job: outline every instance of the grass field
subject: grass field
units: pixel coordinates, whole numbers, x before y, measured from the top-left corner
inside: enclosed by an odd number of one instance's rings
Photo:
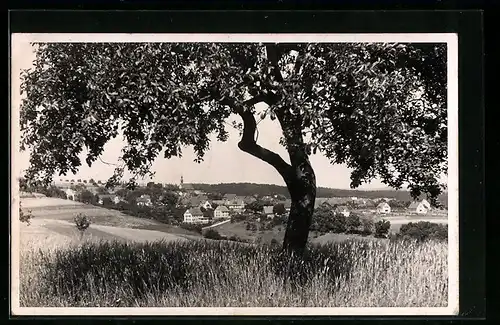
[[[29,208],[35,216],[31,226],[21,224],[20,277],[20,306],[31,307],[97,306],[106,307],[120,306],[237,307],[276,307],[280,306],[331,307],[382,307],[447,306],[447,244],[442,242],[413,243],[384,240],[353,241],[351,235],[329,234],[311,239],[312,246],[304,260],[294,263],[284,260],[276,248],[268,245],[245,245],[224,241],[210,241],[183,229],[124,215],[118,212],[68,201],[61,204],[48,198],[43,201],[25,203],[28,199],[23,199],[23,208]],[[273,238],[282,241],[283,230],[276,227],[271,231],[253,233],[246,230],[244,223],[227,223],[216,228],[221,234],[234,235],[247,239],[262,237],[265,244]],[[93,222],[81,241],[71,219],[79,212],[83,212],[92,217]],[[291,265],[292,274],[300,275],[300,287],[293,281],[284,281],[282,265]]]
[[[66,306],[107,307],[127,306],[140,307],[281,307],[285,306],[310,307],[386,307],[445,306],[447,302],[447,248],[445,244],[429,242],[425,244],[347,241],[311,249],[306,259],[300,263],[292,263],[292,274],[301,276],[301,287],[296,286],[296,282],[284,281],[281,265],[287,265],[286,261],[280,259],[279,251],[268,246],[258,245],[241,245],[236,243],[209,241],[137,243],[103,242],[66,243],[66,249],[50,249],[40,250],[33,247],[24,252],[21,262],[20,291],[21,306],[43,306],[62,307]]]

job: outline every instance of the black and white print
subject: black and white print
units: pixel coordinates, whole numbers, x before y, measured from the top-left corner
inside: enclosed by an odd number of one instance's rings
[[[75,307],[84,307],[85,314],[186,314],[281,315],[454,314],[458,312],[457,36],[449,34],[313,35],[153,35],[13,34],[12,39],[12,188],[13,192],[12,235],[13,301],[16,314],[82,314]]]

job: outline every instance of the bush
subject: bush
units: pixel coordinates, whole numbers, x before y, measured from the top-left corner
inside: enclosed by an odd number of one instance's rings
[[[334,233],[341,233],[346,232],[347,228],[347,218],[342,214],[334,214],[331,226],[329,228],[330,231]]]
[[[82,237],[84,233],[87,230],[91,223],[91,222],[90,218],[85,215],[80,213],[81,214],[76,215],[74,219],[75,225],[80,232],[81,234]]]
[[[257,225],[255,223],[251,222],[247,222],[246,225],[246,230],[251,231],[257,231]]]
[[[326,233],[330,232],[337,233],[344,233],[347,229],[347,219],[343,214],[339,213],[333,213],[333,207],[328,205],[324,205],[315,211],[310,229],[322,233]]]
[[[240,214],[232,215],[231,218],[231,223],[243,221],[247,220],[249,216],[248,214],[238,213]]]
[[[448,228],[446,224],[433,223],[426,221],[422,221],[415,223],[411,222],[407,224],[402,225],[397,236],[398,238],[407,239],[414,239],[420,241],[424,241],[434,239],[434,240],[445,241],[448,239]]]
[[[279,203],[273,206],[273,214],[276,215],[282,215],[286,214],[287,211],[283,203]]]
[[[347,230],[349,233],[358,233],[359,228],[362,224],[359,215],[352,213],[346,218],[346,222]]]
[[[362,234],[365,235],[369,235],[373,233],[374,227],[374,223],[373,219],[368,217],[365,217],[361,219],[362,229]]]
[[[19,207],[19,220],[22,222],[26,223],[28,226],[31,225],[31,219],[35,218],[34,217],[32,214],[31,210],[27,210],[29,211],[26,213],[22,211],[21,207]]]
[[[390,227],[391,225],[389,221],[385,220],[381,220],[375,223],[375,237],[380,238],[386,238],[389,232]]]
[[[208,239],[219,240],[223,239],[223,238],[216,230],[212,229],[209,229],[205,232],[204,237]]]

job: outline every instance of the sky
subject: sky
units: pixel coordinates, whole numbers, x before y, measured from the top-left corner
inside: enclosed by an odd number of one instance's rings
[[[191,148],[184,149],[182,158],[165,159],[161,156],[153,163],[153,170],[155,174],[154,181],[163,183],[178,184],[182,174],[185,183],[222,183],[243,182],[285,185],[284,181],[274,168],[262,161],[240,150],[237,146],[239,139],[238,131],[233,129],[228,125],[226,130],[230,133],[229,140],[223,143],[214,140],[205,156],[204,163],[194,163],[195,154]],[[114,168],[113,164],[118,163],[118,159],[125,142],[119,136],[106,144],[104,152],[101,158],[103,162],[98,160],[90,168],[85,164],[84,155],[81,156],[82,164],[76,176],[70,173],[66,176],[55,176],[53,180],[66,179],[86,179],[105,180],[112,175]],[[318,186],[343,189],[350,189],[350,169],[343,165],[332,165],[327,158],[319,154],[310,156],[311,163],[315,171]],[[13,112],[19,109],[21,99],[19,78],[21,71],[31,67],[35,56],[31,46],[28,42],[12,42],[12,105]],[[288,156],[285,149],[278,143],[282,132],[276,121],[265,119],[258,125],[258,143],[263,146],[279,154],[288,162]],[[15,158],[18,170],[23,170],[29,167],[29,153],[14,150]],[[382,189],[387,187],[376,178],[371,183],[362,185],[359,189]],[[18,133],[14,138],[19,139]]]

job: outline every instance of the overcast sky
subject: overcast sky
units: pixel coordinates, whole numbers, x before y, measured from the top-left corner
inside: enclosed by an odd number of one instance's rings
[[[238,131],[227,126],[230,136],[229,141],[222,143],[214,140],[211,144],[211,148],[205,157],[205,161],[199,164],[192,161],[195,157],[192,148],[185,148],[183,158],[173,158],[168,160],[161,157],[156,160],[152,168],[156,172],[155,181],[166,183],[178,183],[182,174],[186,183],[213,183],[246,182],[285,185],[281,177],[270,165],[239,150],[237,146],[239,139]],[[349,188],[350,180],[350,170],[344,165],[331,165],[325,156],[318,154],[311,156],[311,162],[315,170],[318,186],[345,189]],[[20,84],[19,77],[21,70],[31,67],[35,56],[29,43],[23,42],[16,42],[12,48],[12,100],[13,110],[18,110],[20,102]],[[263,146],[280,154],[284,159],[289,160],[286,152],[278,142],[281,135],[281,130],[277,122],[266,119],[259,124],[258,133],[259,131],[258,143]],[[70,174],[65,177],[57,176],[53,179],[87,179],[91,178],[104,180],[113,174],[114,167],[97,161],[92,167],[88,167],[82,158],[83,163],[77,175]],[[105,147],[104,153],[101,157],[104,162],[117,163],[124,143],[120,137],[109,142]],[[29,154],[25,151],[17,154],[16,160],[21,171],[28,167]],[[386,187],[378,180],[374,180],[369,184],[363,185],[359,189],[378,189]]]

